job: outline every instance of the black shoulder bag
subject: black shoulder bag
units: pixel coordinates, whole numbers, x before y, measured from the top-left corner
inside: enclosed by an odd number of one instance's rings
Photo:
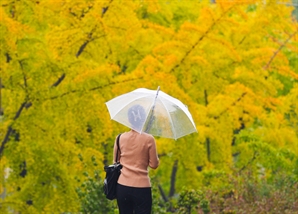
[[[117,162],[118,158],[118,153],[120,150],[120,154],[121,152],[119,144],[120,134],[119,134],[117,138],[117,150],[115,163],[111,165],[103,167],[106,173],[106,176],[104,180],[104,193],[107,199],[112,200],[116,198],[116,192],[117,182],[121,172],[122,166],[120,163],[121,162]]]

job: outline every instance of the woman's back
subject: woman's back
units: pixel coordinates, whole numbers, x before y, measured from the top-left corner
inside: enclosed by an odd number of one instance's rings
[[[135,187],[151,187],[150,180],[148,174],[148,166],[154,169],[158,167],[159,161],[156,150],[155,140],[154,140],[153,136],[145,133],[140,134],[137,132],[132,130],[129,132],[123,133],[120,137],[119,143],[121,152],[120,158],[120,162],[123,166],[120,177],[119,178],[118,183],[126,186]],[[114,158],[115,156],[117,147],[115,145],[114,150]]]

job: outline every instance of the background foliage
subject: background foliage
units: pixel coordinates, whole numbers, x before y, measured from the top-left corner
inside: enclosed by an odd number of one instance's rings
[[[85,196],[94,199],[103,200],[99,194],[90,195],[84,188],[89,185],[97,185],[104,176],[103,165],[112,162],[113,143],[118,133],[128,130],[110,119],[104,103],[114,97],[141,87],[156,89],[159,85],[162,90],[187,104],[197,126],[198,132],[177,140],[156,138],[161,163],[159,169],[150,172],[154,187],[155,213],[176,212],[186,213],[203,211],[207,213],[212,209],[219,212],[230,206],[229,212],[242,207],[230,205],[240,204],[247,209],[254,209],[246,205],[253,201],[261,201],[267,205],[275,198],[283,197],[288,192],[293,199],[298,192],[287,187],[297,186],[298,174],[298,59],[298,29],[294,8],[288,5],[289,1],[257,1],[251,0],[235,1],[219,0],[214,3],[204,0],[171,1],[93,0],[54,1],[12,0],[2,0],[0,10],[1,125],[0,129],[1,139],[0,151],[1,161],[1,195],[0,208],[1,212],[19,211],[23,213],[50,213],[79,212],[86,204]],[[259,192],[252,196],[249,188],[255,189],[260,186],[264,188],[273,188],[274,195],[267,195],[268,201],[256,198],[267,194]],[[115,204],[106,204],[106,211],[114,212]],[[285,205],[297,211],[297,202]],[[251,186],[238,186],[243,181]],[[97,178],[89,177],[95,173]]]

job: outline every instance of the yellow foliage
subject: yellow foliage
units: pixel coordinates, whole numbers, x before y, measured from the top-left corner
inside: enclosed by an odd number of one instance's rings
[[[167,56],[164,62],[164,66],[168,67],[172,67],[176,64],[178,63],[178,59],[176,55],[171,55]]]
[[[191,58],[191,62],[192,61],[198,64],[203,66],[207,66],[211,64],[206,60],[206,58],[199,56],[194,56]]]
[[[234,165],[233,154],[240,149],[242,153],[237,163],[243,164],[252,159],[253,154],[248,145],[250,140],[238,142],[237,149],[232,146],[236,137],[249,132],[245,139],[257,139],[258,143],[294,151],[297,146],[297,101],[298,91],[296,81],[298,77],[294,62],[297,51],[297,24],[291,20],[291,9],[272,0],[265,5],[259,1],[218,1],[210,6],[210,1],[161,1],[93,1],[67,0],[63,1],[6,1],[11,5],[0,7],[1,75],[3,87],[1,91],[1,106],[4,110],[0,133],[9,134],[9,140],[2,140],[1,163],[12,170],[6,185],[9,197],[3,200],[17,211],[26,213],[46,213],[79,212],[78,195],[73,191],[79,184],[74,177],[82,177],[82,170],[90,172],[99,168],[101,177],[104,177],[103,163],[111,160],[111,153],[116,134],[128,129],[110,119],[105,103],[114,97],[141,87],[155,89],[160,86],[161,90],[177,98],[187,105],[194,119],[198,132],[174,141],[169,139],[156,138],[161,164],[157,171],[149,173],[159,178],[162,188],[169,189],[172,167],[176,160],[178,164],[175,187],[178,192],[186,182],[193,189],[201,186],[205,175],[221,169],[227,174]],[[20,167],[25,161],[27,173],[24,177],[20,177]],[[33,206],[26,206],[29,195],[33,197]],[[94,166],[91,160],[92,156],[96,157],[99,166]],[[13,17],[9,7],[13,5],[17,8]],[[84,158],[84,164],[78,159],[79,153]],[[18,185],[23,191],[15,191]],[[4,191],[1,178],[1,184],[0,191]],[[204,171],[196,170],[199,165]]]
[[[205,34],[206,31],[199,26],[195,24],[193,24],[189,22],[184,22],[180,28],[182,34],[183,33],[190,33],[188,32],[184,32],[186,31],[190,31],[192,33],[199,33],[197,34],[201,35]],[[182,36],[181,37],[182,39]]]
[[[161,26],[157,24],[152,23],[147,21],[142,21],[143,26],[145,27],[145,26],[156,31],[158,33],[163,35],[164,36],[172,37],[175,36],[175,32],[171,29]]]
[[[233,57],[236,61],[240,61],[242,60],[240,56],[231,44],[228,42],[219,38],[211,37],[213,36],[208,35],[208,37],[206,38],[210,39],[213,43],[213,41],[221,45],[222,45],[223,48],[227,48],[230,52]]]
[[[119,72],[120,70],[118,66],[116,65],[107,65],[99,67],[98,67],[95,69],[89,69],[75,77],[73,81],[78,83],[81,82],[86,81],[86,79],[99,78],[103,75],[109,73],[115,72]]]
[[[31,28],[27,25],[25,25],[7,16],[7,14],[4,10],[2,6],[0,9],[0,14],[1,14],[0,18],[0,22],[4,24],[5,24],[7,30],[9,34],[13,35],[16,38],[14,39],[19,39],[23,37],[27,34],[32,32]]]
[[[148,10],[148,12],[152,13],[156,13],[159,12],[160,8],[160,4],[157,1],[145,0],[143,2],[142,0],[141,6],[146,6]]]
[[[279,73],[284,76],[287,76],[292,78],[298,80],[298,74],[290,68],[288,67],[290,66],[277,66],[279,67],[275,68],[277,71]]]
[[[182,43],[180,43],[177,41],[173,41],[169,42],[166,42],[159,45],[153,49],[153,54],[158,56],[162,56],[168,53],[168,50],[183,49],[183,48],[187,49],[187,46]]]

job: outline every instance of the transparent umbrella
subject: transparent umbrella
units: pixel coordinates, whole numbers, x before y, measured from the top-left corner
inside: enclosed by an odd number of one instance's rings
[[[168,138],[176,139],[197,131],[192,117],[186,105],[177,99],[161,91],[159,86],[157,90],[151,90],[143,88],[140,88],[128,93],[119,96],[107,102],[106,103],[109,112],[112,119],[140,133],[145,132],[157,136]]]

